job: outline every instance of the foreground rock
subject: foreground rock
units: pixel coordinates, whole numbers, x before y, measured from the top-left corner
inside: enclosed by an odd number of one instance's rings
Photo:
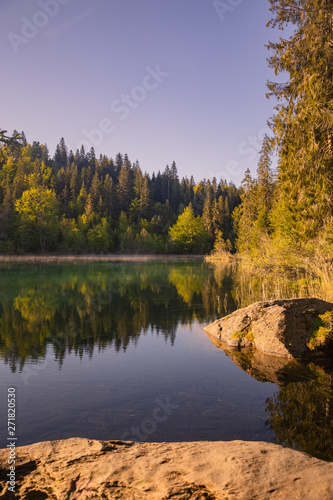
[[[303,298],[299,299],[292,299],[258,302],[250,306],[238,310],[228,316],[218,320],[204,328],[205,332],[232,347],[242,347],[253,346],[265,353],[288,357],[297,357],[308,356],[315,353],[309,349],[308,345],[311,335],[320,323],[319,315],[329,312],[333,312],[333,304],[314,298]]]
[[[155,443],[102,442],[79,438],[73,438],[68,440],[38,443],[27,447],[17,448],[17,476],[16,497],[25,500],[54,499],[58,500],[85,499],[124,499],[128,500],[205,499],[217,500],[228,499],[296,499],[327,500],[333,498],[333,464],[313,458],[306,454],[269,443],[236,441],[226,442]],[[7,489],[6,481],[8,450],[0,450],[0,499],[16,498]]]

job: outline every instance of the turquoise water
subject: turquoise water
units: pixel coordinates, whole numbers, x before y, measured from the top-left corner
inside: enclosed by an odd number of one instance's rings
[[[219,273],[203,262],[175,263],[95,263],[82,264],[4,265],[0,268],[0,397],[2,402],[0,415],[1,447],[5,446],[6,432],[6,397],[8,387],[16,387],[18,445],[77,436],[106,440],[117,439],[156,441],[229,440],[234,439],[276,441],[296,447],[307,447],[296,435],[290,443],[283,426],[278,423],[283,406],[279,398],[281,391],[274,383],[257,381],[240,368],[220,349],[214,345],[202,329],[208,323],[236,309],[235,277],[231,269]],[[320,442],[317,446],[319,456],[323,451]],[[333,430],[329,421],[327,431]],[[290,415],[290,404],[285,412]]]

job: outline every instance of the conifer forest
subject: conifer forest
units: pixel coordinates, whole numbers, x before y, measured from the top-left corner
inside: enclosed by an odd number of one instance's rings
[[[50,157],[47,147],[38,142],[28,143],[24,133],[14,132],[11,137],[6,136],[6,131],[1,131],[0,207],[0,253],[43,253],[47,252],[68,253],[100,253],[113,252],[136,253],[205,253],[211,249],[217,234],[223,234],[230,250],[235,239],[232,216],[234,209],[240,202],[240,191],[232,182],[228,185],[222,180],[204,180],[196,184],[193,177],[179,179],[175,161],[162,172],[150,176],[142,171],[138,161],[132,163],[126,154],[119,154],[113,159],[103,155],[96,159],[93,147],[87,154],[83,148],[75,153],[69,151],[63,137],[57,146],[54,156]]]

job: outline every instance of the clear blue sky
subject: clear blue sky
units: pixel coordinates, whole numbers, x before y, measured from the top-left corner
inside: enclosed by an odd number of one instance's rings
[[[224,0],[230,9],[219,15],[212,0],[2,0],[0,4],[1,110],[0,128],[25,132],[29,142],[36,140],[48,144],[51,156],[62,135],[69,148],[75,150],[82,143],[94,146],[97,156],[101,153],[114,157],[118,152],[127,153],[132,161],[139,160],[142,169],[151,173],[163,169],[174,160],[180,176],[193,175],[196,181],[206,178],[225,177],[239,185],[247,166],[254,172],[257,165],[259,144],[275,103],[265,97],[267,78],[275,78],[267,67],[265,43],[278,35],[264,26],[270,17],[268,0]]]

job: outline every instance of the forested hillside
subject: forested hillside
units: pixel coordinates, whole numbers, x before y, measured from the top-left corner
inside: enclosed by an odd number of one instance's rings
[[[240,202],[240,191],[234,184],[219,180],[195,182],[193,177],[179,179],[175,162],[161,171],[150,175],[142,171],[138,161],[131,162],[127,155],[117,154],[114,159],[103,155],[96,159],[93,147],[87,154],[83,147],[75,152],[69,151],[62,137],[52,158],[46,146],[36,141],[29,145],[24,134],[14,131],[10,137],[3,129],[0,133],[0,253],[33,253],[37,252],[78,253],[94,252],[195,253],[210,252],[217,238],[231,248],[235,239],[232,215],[234,209]]]

